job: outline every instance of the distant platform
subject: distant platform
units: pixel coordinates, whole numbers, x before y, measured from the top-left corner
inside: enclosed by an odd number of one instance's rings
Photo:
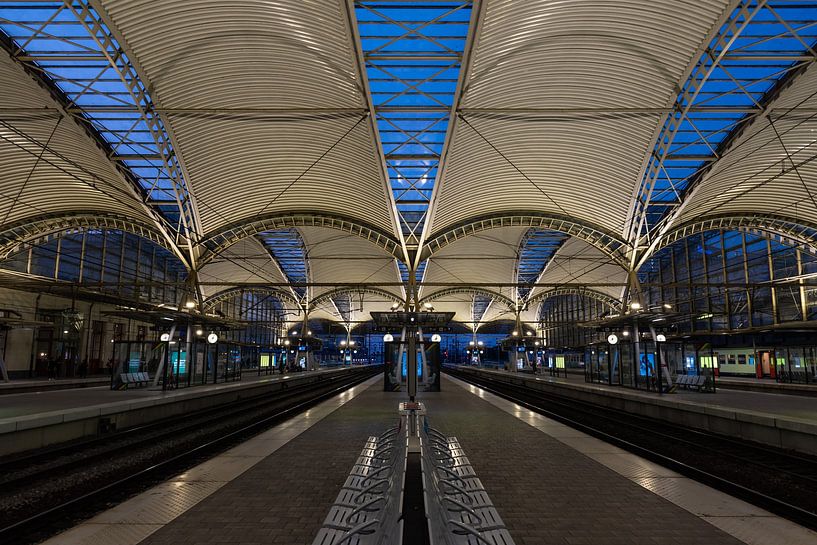
[[[666,420],[671,422],[750,440],[782,448],[797,450],[811,454],[817,454],[817,402],[813,398],[772,393],[719,389],[714,393],[686,391],[662,395],[616,386],[585,382],[580,376],[554,377],[475,368],[468,366],[455,369],[476,375],[483,374],[514,384],[524,384],[534,388],[632,413]]]
[[[241,381],[222,383],[164,391],[143,387],[124,390],[112,390],[107,386],[10,394],[0,396],[0,456],[97,434],[102,420],[121,429],[219,404],[227,403],[248,395],[276,391],[287,384],[304,383],[319,380],[321,376],[348,372],[359,367],[304,372],[282,375],[244,376]]]
[[[109,385],[111,380],[109,376],[95,376],[86,378],[64,378],[51,380],[44,378],[11,380],[10,382],[0,382],[0,395],[9,394],[56,390],[64,389],[85,388]]]

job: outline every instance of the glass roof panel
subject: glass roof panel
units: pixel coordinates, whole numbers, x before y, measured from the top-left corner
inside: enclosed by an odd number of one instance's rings
[[[472,303],[472,320],[475,326],[481,323],[493,299],[491,297],[479,294],[475,294]]]
[[[407,266],[403,262],[398,260],[397,262],[401,277],[403,283],[408,283],[409,277],[409,271]],[[423,260],[419,265],[415,273],[415,279],[418,283],[422,281],[428,260]]]
[[[150,96],[118,43],[94,9],[84,2],[0,2],[0,31],[11,41],[12,55],[19,61],[29,66],[63,94],[65,107],[69,113],[82,116],[108,146],[110,157],[131,173],[148,204],[173,203],[176,211],[162,216],[173,232],[182,233],[182,215],[192,230],[189,198],[172,147],[159,115],[154,111]],[[163,206],[156,209],[163,212],[169,209]]]
[[[289,282],[305,284],[309,277],[305,244],[298,230],[293,228],[269,231],[261,233],[258,237],[274,257]],[[292,288],[299,296],[304,297],[306,293],[305,285]]]
[[[775,0],[767,2],[748,0],[738,5],[703,54],[677,98],[671,114],[667,116],[662,132],[657,141],[641,187],[638,205],[641,213],[639,225],[633,226],[635,234],[643,235],[655,232],[658,225],[681,202],[686,191],[701,178],[725,148],[731,138],[763,110],[769,95],[789,74],[815,60],[815,45],[817,41],[817,3],[794,0]]]
[[[569,235],[558,231],[536,228],[530,228],[523,238],[520,247],[516,273],[517,277],[516,281],[521,284],[528,284],[517,287],[519,299],[524,300],[529,296],[532,289],[531,285],[536,282],[562,244],[568,239]]]
[[[417,244],[425,223],[448,125],[450,109],[453,104],[462,56],[466,41],[471,13],[471,1],[405,1],[383,2],[376,0],[359,0],[354,4],[371,93],[392,191],[401,222],[400,227],[408,244]]]

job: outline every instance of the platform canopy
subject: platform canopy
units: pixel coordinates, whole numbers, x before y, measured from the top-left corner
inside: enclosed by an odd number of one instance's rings
[[[605,0],[562,2],[539,0],[244,0],[238,1],[70,0],[0,2],[0,258],[63,233],[110,228],[136,234],[170,251],[187,269],[190,291],[203,301],[233,289],[269,289],[288,306],[349,325],[398,304],[429,305],[476,330],[484,323],[533,315],[547,297],[576,292],[619,306],[633,295],[642,268],[663,248],[691,234],[719,228],[764,233],[814,249],[817,232],[817,5],[793,0]]]

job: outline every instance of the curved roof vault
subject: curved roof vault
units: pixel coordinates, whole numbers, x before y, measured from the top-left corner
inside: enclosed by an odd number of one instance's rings
[[[211,232],[240,220],[269,213],[311,211],[355,217],[395,234],[383,173],[367,111],[344,2],[321,0],[274,3],[252,0],[225,3],[208,0],[160,4],[147,0],[103,0],[101,4],[107,21],[119,36],[146,84],[169,129],[195,199],[203,232]]]
[[[198,271],[198,280],[202,285],[202,295],[206,298],[223,291],[234,285],[256,285],[260,287],[286,283],[288,280],[275,260],[261,241],[251,237],[238,242],[206,264]]]
[[[0,109],[3,113],[0,123],[0,233],[14,225],[21,225],[41,219],[95,213],[114,215],[148,225],[155,225],[155,221],[142,202],[139,195],[114,165],[100,145],[72,115],[67,114],[60,103],[5,51],[0,48]]]
[[[362,238],[333,230],[315,227],[301,227],[299,231],[303,239],[312,282],[320,284],[373,284],[383,290],[394,294],[394,298],[403,298],[400,286],[394,285],[401,282],[394,257],[380,248]],[[332,290],[332,285],[312,287],[309,291],[309,299],[313,300]]]
[[[663,109],[674,100],[678,85],[704,40],[723,16],[729,2],[718,0],[683,2],[668,0],[650,2],[604,1],[589,3],[555,2],[546,3],[487,0],[472,52],[472,66],[462,92],[459,116],[451,141],[432,222],[435,232],[475,215],[522,209],[571,217],[624,236],[631,202],[646,151],[651,148]]]

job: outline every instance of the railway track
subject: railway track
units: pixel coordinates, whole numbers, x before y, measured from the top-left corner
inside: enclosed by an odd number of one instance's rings
[[[518,385],[511,385],[491,377],[446,368],[445,372],[524,407],[624,449],[809,528],[817,530],[817,458],[801,454],[669,423],[665,421],[610,410],[603,407]]]
[[[381,370],[375,367],[336,377],[330,376],[317,383],[292,386],[275,393],[250,397],[234,403],[191,413],[72,444],[46,449],[20,457],[0,459],[0,543],[34,543],[56,533],[97,512],[192,466],[330,397],[366,380]]]

